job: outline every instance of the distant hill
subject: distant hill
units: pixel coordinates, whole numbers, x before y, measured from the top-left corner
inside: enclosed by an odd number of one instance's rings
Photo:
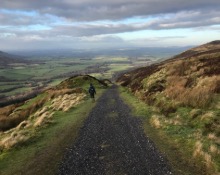
[[[27,61],[23,59],[22,58],[22,57],[14,55],[9,54],[5,52],[0,51],[0,65],[6,65],[16,63],[27,63]]]
[[[78,57],[84,59],[90,59],[95,57],[104,56],[108,56],[112,57],[113,56],[132,57],[136,58],[137,57],[159,57],[159,59],[162,55],[163,57],[167,58],[178,53],[190,48],[190,46],[186,46],[188,47],[146,47],[142,48],[142,47],[121,48],[117,48],[99,49],[92,49],[84,50],[78,49],[80,50],[68,49],[62,49],[42,50],[24,51],[20,51],[12,52],[16,55],[23,55],[27,57],[27,59],[29,58],[34,59],[32,58],[45,57],[57,58],[68,57]]]
[[[188,50],[180,54],[175,56],[174,58],[185,58],[194,56],[198,56],[200,55],[218,52],[220,52],[220,40],[215,40],[217,41],[213,41],[209,43],[196,47]]]
[[[117,82],[123,86],[128,88],[135,96],[146,103],[146,108],[152,108],[151,115],[147,117],[151,125],[156,128],[162,130],[171,138],[176,141],[175,143],[182,152],[189,150],[189,155],[193,155],[193,157],[203,161],[198,162],[208,169],[205,174],[218,174],[220,171],[220,167],[219,160],[216,155],[220,154],[220,138],[219,140],[220,132],[220,60],[220,41],[214,41],[209,43],[190,49],[168,60],[149,66],[140,68],[124,74],[118,78]]]

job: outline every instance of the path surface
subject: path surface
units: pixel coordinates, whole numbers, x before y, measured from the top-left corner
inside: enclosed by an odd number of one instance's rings
[[[96,106],[90,114],[83,127],[81,128],[78,139],[72,147],[68,149],[59,170],[59,175],[133,175],[168,175],[172,174],[169,166],[166,161],[158,151],[153,144],[145,135],[141,127],[140,121],[136,118],[131,116],[131,112],[128,106],[124,104],[121,98],[119,97],[116,86],[114,86],[106,91],[98,101]]]

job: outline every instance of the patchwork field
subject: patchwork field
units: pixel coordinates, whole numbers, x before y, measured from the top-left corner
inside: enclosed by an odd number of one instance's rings
[[[6,65],[0,71],[0,76],[2,81],[0,83],[0,101],[10,96],[27,93],[33,91],[53,86],[59,83],[63,80],[71,76],[79,74],[89,74],[98,78],[102,78],[103,79],[107,78],[111,78],[115,73],[126,70],[131,68],[145,65],[150,64],[150,60],[146,58],[142,59],[123,57],[99,56],[101,57],[89,58],[88,59],[82,58],[52,58],[48,57],[36,58],[30,62],[26,63],[14,63]]]

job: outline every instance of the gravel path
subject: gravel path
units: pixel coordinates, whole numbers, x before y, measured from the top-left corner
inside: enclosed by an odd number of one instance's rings
[[[124,104],[117,91],[117,87],[115,86],[106,91],[98,101],[96,106],[90,114],[84,125],[81,129],[78,138],[71,148],[68,149],[59,169],[59,175],[168,175],[172,174],[169,166],[166,161],[158,151],[153,144],[145,135],[141,127],[140,120],[131,116],[131,112],[128,106]]]

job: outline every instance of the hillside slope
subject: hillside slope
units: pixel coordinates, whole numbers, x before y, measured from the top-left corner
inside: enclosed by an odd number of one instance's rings
[[[107,84],[95,78],[88,75],[83,76],[76,76],[65,80],[58,85],[43,92],[36,97],[25,102],[4,107],[5,108],[0,108],[0,150],[8,149],[18,144],[27,140],[33,136],[32,133],[35,129],[53,121],[53,117],[56,113],[60,111],[64,113],[68,111],[72,108],[83,102],[88,95],[87,90],[90,83],[93,83],[96,88],[98,89],[107,87]]]
[[[205,164],[208,170],[212,173],[220,172],[220,137],[220,94],[220,41],[214,41],[184,52],[166,61],[146,67],[140,68],[121,76],[117,81],[121,85],[129,88],[132,93],[148,105],[156,108],[156,112],[151,116],[150,121],[151,125],[166,132],[171,138],[176,139],[178,144],[186,146],[195,159],[201,159]]]
[[[106,89],[107,85],[101,81],[88,75],[83,75],[81,76],[75,76],[67,79],[60,83],[60,84],[41,93],[36,97],[26,101],[27,102],[16,104],[2,108],[0,108],[0,174],[10,175],[19,174],[31,174],[40,175],[45,174],[52,175],[56,174],[60,162],[68,146],[75,141],[78,136],[78,133],[89,113],[95,105],[96,103],[91,100],[88,94],[89,83],[93,83],[97,91],[96,98],[97,100]]]
[[[29,62],[23,59],[19,56],[12,55],[5,52],[0,51],[0,66],[11,64],[16,63],[26,63]]]

